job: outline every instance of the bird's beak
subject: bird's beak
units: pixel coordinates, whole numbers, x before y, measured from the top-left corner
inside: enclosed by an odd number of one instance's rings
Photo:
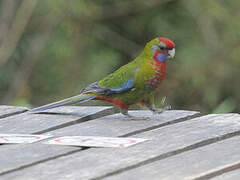
[[[171,49],[173,50],[168,50],[168,58],[174,58],[175,54],[175,48]]]

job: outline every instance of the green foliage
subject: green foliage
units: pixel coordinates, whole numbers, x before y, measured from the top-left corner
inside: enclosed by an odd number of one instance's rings
[[[214,113],[228,113],[233,111],[235,107],[236,106],[235,101],[234,99],[229,98],[225,100],[220,104],[219,105],[213,112]]]
[[[132,59],[136,53],[141,51],[146,42],[158,36],[170,37],[176,44],[176,58],[168,63],[166,79],[158,91],[159,99],[159,107],[163,96],[167,96],[167,101],[175,109],[186,109],[217,113],[240,112],[239,78],[240,60],[240,48],[239,44],[240,34],[239,12],[240,1],[232,0],[227,1],[219,0],[179,0],[161,1],[151,0],[147,1],[141,0],[130,0],[118,1],[100,0],[78,1],[40,0],[34,10],[32,16],[12,55],[5,64],[0,67],[0,89],[2,102],[10,104],[37,106],[77,94],[83,87],[104,77]],[[23,76],[23,85],[17,89],[12,84],[16,83],[17,77],[28,72],[28,76]],[[32,54],[32,63],[26,63],[28,54]],[[40,51],[41,41],[46,42]],[[50,38],[37,38],[48,36]],[[39,54],[34,52],[39,50]]]

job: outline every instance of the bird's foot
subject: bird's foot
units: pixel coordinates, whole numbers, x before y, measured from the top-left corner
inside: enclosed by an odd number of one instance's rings
[[[128,115],[127,115],[122,119],[125,120],[132,121],[137,120],[135,121],[144,120],[148,120],[151,118],[147,117],[139,117]]]
[[[168,105],[164,107],[159,109],[155,109],[153,112],[153,114],[160,114],[167,110],[170,110],[172,108],[170,107],[172,106]]]
[[[171,105],[167,105],[166,102],[166,95],[165,98],[164,96],[161,102],[161,103],[163,107],[163,108],[158,109],[154,109],[153,112],[155,114],[160,114],[167,110],[170,110],[171,109]]]
[[[147,117],[136,117],[129,114],[127,109],[121,109],[121,113],[125,116],[123,119],[124,120],[133,120],[131,121],[136,120],[148,120],[151,118]]]

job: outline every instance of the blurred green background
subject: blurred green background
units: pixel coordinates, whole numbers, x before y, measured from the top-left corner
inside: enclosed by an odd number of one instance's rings
[[[146,42],[158,36],[170,37],[176,44],[176,58],[168,63],[166,78],[158,90],[159,105],[163,96],[167,96],[167,101],[175,109],[199,110],[203,112],[211,113],[240,112],[240,85],[239,80],[240,58],[240,1],[234,0],[97,0],[1,0],[0,6],[0,103],[4,104],[34,107],[75,95],[85,86],[100,79],[133,59],[143,48]],[[99,102],[93,102],[89,104],[104,104]]]

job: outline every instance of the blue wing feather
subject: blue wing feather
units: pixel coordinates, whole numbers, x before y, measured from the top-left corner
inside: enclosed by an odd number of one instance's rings
[[[134,79],[132,77],[131,79],[124,83],[123,86],[124,87],[118,88],[112,88],[110,89],[111,93],[119,93],[127,91],[132,88],[133,88],[133,83]]]
[[[134,80],[132,77],[131,79],[124,83],[122,87],[117,88],[113,88],[101,87],[98,85],[98,82],[93,83],[86,88],[81,91],[81,93],[90,93],[103,94],[108,95],[120,93],[130,90],[132,87],[133,89],[133,84]]]

